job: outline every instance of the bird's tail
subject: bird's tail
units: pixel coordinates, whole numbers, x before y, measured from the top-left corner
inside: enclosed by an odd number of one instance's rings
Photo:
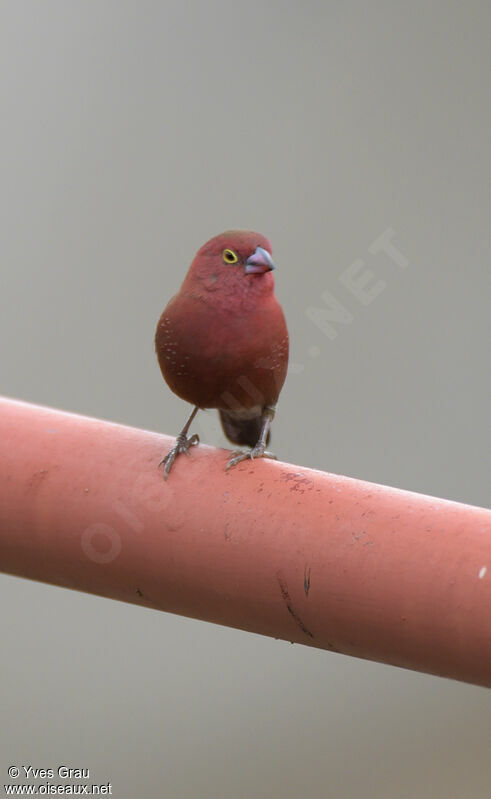
[[[224,433],[231,442],[240,446],[245,446],[254,447],[258,441],[260,436],[263,419],[261,413],[248,418],[244,418],[233,412],[220,409],[219,412],[221,422]],[[268,433],[267,444],[270,439],[270,434]]]

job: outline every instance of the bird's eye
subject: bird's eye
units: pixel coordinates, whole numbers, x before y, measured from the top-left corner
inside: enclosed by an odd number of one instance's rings
[[[223,260],[226,264],[233,264],[237,263],[239,259],[237,255],[233,250],[229,249],[225,249],[222,254]]]

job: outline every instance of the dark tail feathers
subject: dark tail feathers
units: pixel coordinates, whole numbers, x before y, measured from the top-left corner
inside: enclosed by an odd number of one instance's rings
[[[225,434],[231,442],[240,446],[245,446],[254,447],[259,440],[262,424],[262,417],[260,414],[250,418],[241,418],[229,411],[219,410],[220,420]],[[267,443],[269,443],[270,437],[268,433]]]

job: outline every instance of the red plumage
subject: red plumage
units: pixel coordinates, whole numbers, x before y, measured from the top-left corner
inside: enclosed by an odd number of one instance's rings
[[[247,457],[258,457],[264,454],[275,406],[287,373],[289,342],[284,313],[274,294],[273,264],[270,243],[265,237],[252,231],[228,231],[210,240],[200,248],[191,265],[178,294],[173,297],[163,312],[157,327],[155,341],[158,360],[164,378],[172,391],[195,407],[194,416],[198,408],[218,408],[226,435],[233,443],[250,445],[251,451],[231,459],[229,466]],[[197,441],[197,437],[186,438],[189,422],[178,438],[175,446],[164,460],[166,477],[176,456]]]

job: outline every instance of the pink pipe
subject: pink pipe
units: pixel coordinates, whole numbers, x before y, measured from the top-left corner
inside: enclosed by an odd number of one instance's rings
[[[193,448],[190,457],[179,457],[166,483],[156,465],[173,441],[170,437],[0,398],[0,569],[13,574],[334,651],[483,685],[491,685],[491,512],[482,509],[273,461],[246,462],[226,473],[227,452],[203,446]]]

